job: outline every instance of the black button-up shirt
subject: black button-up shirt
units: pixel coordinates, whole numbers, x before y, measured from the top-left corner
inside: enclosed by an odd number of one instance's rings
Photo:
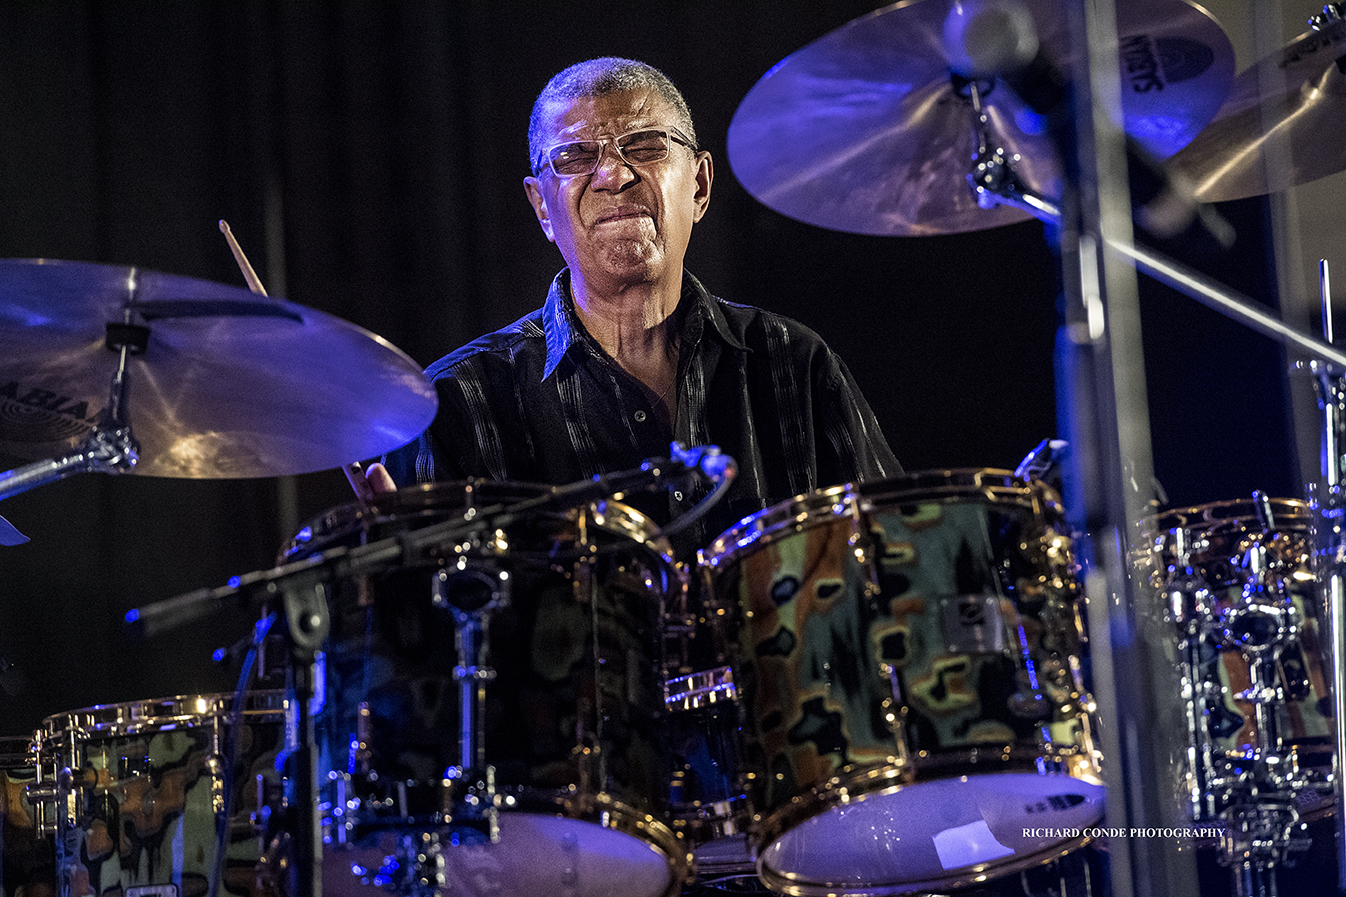
[[[739,474],[724,499],[692,532],[702,544],[743,517],[781,501],[823,487],[901,473],[873,413],[844,364],[813,331],[786,317],[713,297],[693,276],[684,272],[676,402],[671,431],[638,383],[601,348],[580,323],[569,295],[569,270],[563,270],[554,280],[543,308],[444,357],[426,369],[438,392],[439,410],[429,429],[416,440],[384,459],[397,485],[473,477],[560,485],[638,466],[644,459],[667,457],[672,439],[686,446],[715,445],[736,460]],[[633,498],[629,502],[662,522],[691,509],[710,489],[704,483],[684,493],[681,489],[654,504]]]

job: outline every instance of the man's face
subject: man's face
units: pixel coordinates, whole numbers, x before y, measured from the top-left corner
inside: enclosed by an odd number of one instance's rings
[[[609,143],[604,145],[598,169],[589,175],[560,177],[545,164],[539,176],[525,178],[525,188],[547,238],[556,244],[573,273],[589,287],[601,291],[658,279],[667,274],[679,277],[693,224],[701,218],[708,205],[713,172],[710,157],[673,142],[665,160],[644,165],[627,165]],[[644,89],[583,98],[553,107],[544,149],[560,142],[620,136],[641,128],[672,128],[678,123],[669,104],[653,92]]]

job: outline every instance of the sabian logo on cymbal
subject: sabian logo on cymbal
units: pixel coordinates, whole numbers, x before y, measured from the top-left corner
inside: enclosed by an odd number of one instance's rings
[[[1196,78],[1214,65],[1215,55],[1211,47],[1191,39],[1175,37],[1152,38],[1147,35],[1134,35],[1121,40],[1120,53],[1127,79],[1133,92],[1144,93],[1164,89],[1167,85]]]
[[[94,422],[99,411],[90,416],[88,401],[74,399],[53,390],[21,384],[18,380],[0,383],[0,439],[15,442],[57,442],[83,435]]]

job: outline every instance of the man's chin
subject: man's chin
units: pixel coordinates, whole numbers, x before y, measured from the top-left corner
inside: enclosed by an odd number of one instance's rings
[[[603,256],[603,267],[608,276],[629,279],[633,281],[648,281],[656,279],[666,269],[666,258],[658,248],[646,242],[631,241],[619,243],[610,248]]]

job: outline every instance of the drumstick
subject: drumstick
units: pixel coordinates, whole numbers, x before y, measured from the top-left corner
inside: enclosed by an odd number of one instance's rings
[[[220,219],[219,226],[234,256],[251,291],[264,296],[268,294],[234,236],[228,224],[224,219]],[[359,502],[363,506],[368,507],[375,496],[358,461],[343,466],[343,471]]]
[[[251,291],[264,296],[268,295],[251,265],[234,237],[228,223],[222,218],[219,222],[219,227],[225,238],[234,256]]]

